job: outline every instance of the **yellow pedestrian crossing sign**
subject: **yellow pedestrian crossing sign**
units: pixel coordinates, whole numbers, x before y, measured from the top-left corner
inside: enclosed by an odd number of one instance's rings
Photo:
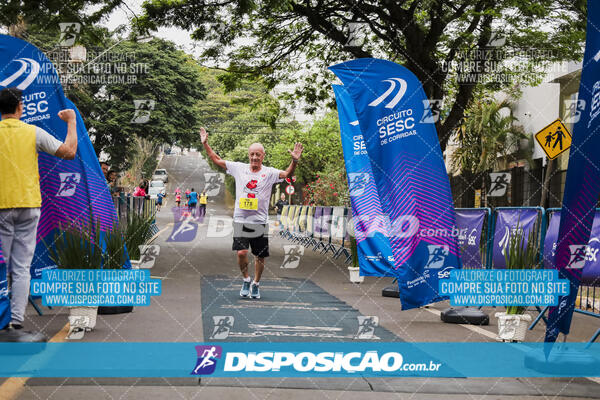
[[[571,146],[572,138],[570,133],[560,119],[559,118],[538,132],[534,137],[545,152],[549,159],[555,159],[560,154],[565,151]]]

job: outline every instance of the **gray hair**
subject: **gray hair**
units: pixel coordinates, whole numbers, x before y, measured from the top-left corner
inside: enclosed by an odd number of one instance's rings
[[[264,155],[265,151],[264,146],[260,143],[256,142],[254,143],[253,143],[249,146],[248,151],[250,151],[250,150],[253,146],[257,146],[260,147],[260,151],[261,149]]]

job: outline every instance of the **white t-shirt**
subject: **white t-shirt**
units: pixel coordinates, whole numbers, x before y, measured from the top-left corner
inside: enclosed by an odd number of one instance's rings
[[[36,139],[36,149],[39,153],[41,151],[49,154],[54,156],[59,147],[64,143],[54,137],[46,131],[39,127],[35,127]]]
[[[279,178],[279,174],[283,171],[263,165],[259,171],[254,173],[250,171],[250,165],[245,163],[226,161],[227,173],[235,178],[236,186],[236,198],[234,214],[233,218],[234,222],[258,224],[266,224],[268,221],[268,210],[273,184],[284,181]],[[248,210],[240,208],[240,198],[256,198],[258,202],[257,210]]]

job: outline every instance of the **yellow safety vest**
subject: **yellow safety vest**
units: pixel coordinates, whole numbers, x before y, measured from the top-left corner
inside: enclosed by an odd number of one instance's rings
[[[200,204],[207,204],[207,197],[206,195],[202,196],[201,194],[200,199]]]
[[[41,196],[39,180],[38,155],[36,148],[36,136],[35,127],[13,118],[8,118],[0,121],[0,209],[15,208],[30,208],[41,207]]]

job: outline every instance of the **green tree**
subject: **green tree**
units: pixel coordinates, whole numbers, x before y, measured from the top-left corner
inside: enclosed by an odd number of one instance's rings
[[[240,75],[261,75],[270,86],[285,80],[296,84],[296,94],[307,101],[309,111],[314,111],[321,102],[330,98],[330,84],[334,79],[326,70],[327,66],[351,58],[374,57],[385,58],[404,65],[418,76],[429,99],[446,99],[444,116],[436,125],[441,146],[444,151],[449,137],[461,122],[478,86],[477,82],[484,82],[498,72],[505,73],[518,80],[537,81],[539,76],[531,65],[541,61],[548,62],[581,58],[585,30],[585,0],[337,0],[308,1],[292,0],[236,0],[221,2],[200,2],[193,0],[150,0],[144,3],[145,16],[139,20],[141,29],[154,29],[160,26],[176,26],[193,31],[192,37],[209,44],[202,57],[227,65],[232,77],[226,82],[233,87],[239,80]],[[504,60],[515,60],[515,54],[526,52],[529,56],[526,67],[518,71]],[[493,40],[498,32],[507,40],[500,53],[493,45],[500,43]],[[498,89],[502,87],[501,81],[494,80],[485,85]]]
[[[262,134],[260,141],[269,141],[268,136],[276,134],[277,128],[281,126],[280,120],[285,116],[285,111],[281,108],[277,99],[270,95],[267,87],[260,79],[242,80],[234,90],[228,90],[222,81],[225,72],[214,69],[201,68],[201,83],[206,87],[207,93],[205,101],[199,103],[198,108],[200,123],[205,126],[210,135],[210,145],[221,156],[231,156],[230,153],[241,143],[252,143],[247,137],[252,135],[254,141],[259,141],[256,135]]]
[[[2,0],[0,4],[0,27],[6,28],[12,36],[29,39],[30,26],[37,26],[37,32],[54,31],[59,29],[59,22],[76,22],[84,26],[91,26],[99,22],[121,4],[123,0],[47,0],[43,1],[21,0]]]
[[[462,123],[456,134],[457,147],[453,153],[451,160],[454,166],[462,172],[469,172],[476,173],[498,168],[498,160],[505,160],[519,150],[521,141],[525,140],[530,141],[530,137],[525,133],[520,125],[515,124],[516,119],[512,111],[513,105],[509,99],[499,101],[489,98],[483,98],[474,102],[468,110]]]
[[[205,89],[201,82],[201,70],[194,59],[176,48],[175,44],[169,41],[158,39],[145,43],[138,43],[127,40],[115,41],[110,50],[112,54],[130,57],[124,62],[120,59],[109,65],[110,73],[100,72],[100,77],[113,77],[118,79],[105,83],[74,85],[69,89],[68,93],[82,113],[88,129],[93,136],[93,142],[96,152],[105,151],[110,155],[110,164],[123,170],[129,166],[128,157],[133,149],[133,138],[138,137],[157,143],[177,143],[186,147],[196,142],[200,121],[199,103],[205,98]],[[136,123],[136,107],[134,101],[147,101],[154,102],[154,108],[149,111],[149,120],[144,123]],[[94,64],[88,64],[81,71],[76,73],[98,75],[93,72]]]
[[[316,175],[328,168],[344,171],[343,156],[337,113],[331,112],[321,119],[315,121],[309,129],[289,129],[284,131],[279,135],[276,143],[269,149],[270,161],[273,167],[284,169],[290,164],[290,157],[287,150],[293,148],[294,143],[301,142],[305,149],[302,155],[301,161],[297,166],[295,174],[299,182],[305,183],[313,181]]]

